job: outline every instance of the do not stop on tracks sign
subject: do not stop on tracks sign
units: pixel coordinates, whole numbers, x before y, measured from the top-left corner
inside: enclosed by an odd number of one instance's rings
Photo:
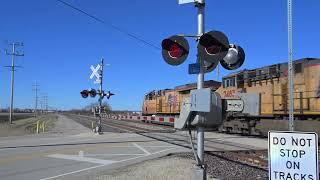
[[[318,163],[318,137],[316,133],[296,132],[276,132],[271,131],[268,133],[268,137],[269,169],[269,180],[319,180]]]

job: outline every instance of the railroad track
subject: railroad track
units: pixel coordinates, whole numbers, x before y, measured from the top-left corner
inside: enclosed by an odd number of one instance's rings
[[[167,133],[171,133],[176,131],[171,127],[154,124],[148,124],[140,122],[135,122],[128,120],[120,120],[122,121],[102,118],[102,127],[103,131],[108,132],[130,133],[145,133],[152,132]],[[90,123],[95,122],[96,122],[97,119],[93,117],[80,115],[66,115],[86,127],[91,128],[92,124]]]

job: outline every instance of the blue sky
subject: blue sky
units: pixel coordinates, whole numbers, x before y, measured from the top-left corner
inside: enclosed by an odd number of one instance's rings
[[[105,68],[105,89],[110,90],[116,94],[107,102],[115,109],[140,110],[144,94],[150,90],[157,89],[171,88],[177,85],[193,82],[197,79],[196,75],[188,75],[188,64],[195,62],[196,46],[194,39],[189,39],[191,51],[186,62],[178,67],[169,66],[162,59],[161,52],[115,30],[65,6],[55,0],[1,0],[0,13],[1,20],[0,33],[0,108],[5,107],[9,104],[10,86],[10,72],[2,67],[11,63],[10,57],[5,55],[4,49],[11,49],[5,41],[22,41],[25,46],[19,49],[24,52],[25,56],[16,58],[16,64],[22,66],[16,73],[15,84],[15,107],[26,108],[32,108],[34,104],[32,86],[36,79],[40,87],[40,93],[47,93],[50,106],[62,109],[80,108],[98,99],[82,99],[79,94],[80,90],[93,87],[97,87],[89,77],[91,73],[90,65],[96,65],[102,56],[111,65]],[[246,60],[242,68],[253,68],[287,61],[287,0],[248,0],[244,1],[232,0],[228,1],[206,0],[205,30],[221,30],[229,37],[229,42],[241,44],[246,53]],[[178,5],[177,0],[93,0],[64,0],[96,16],[117,26],[126,31],[131,32],[160,47],[162,39],[175,34],[197,34],[197,27],[196,10],[192,4],[184,5]],[[294,59],[306,57],[320,57],[319,45],[320,39],[319,31],[320,26],[319,19],[320,0],[300,1],[294,0],[293,7],[293,37]],[[217,72],[213,72],[206,75],[205,79],[217,79]],[[222,75],[231,73],[220,68]]]

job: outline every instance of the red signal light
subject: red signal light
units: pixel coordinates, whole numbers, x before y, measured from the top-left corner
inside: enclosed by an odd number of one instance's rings
[[[210,46],[205,49],[208,54],[213,55],[220,53],[222,48],[220,48],[222,47],[217,45],[214,45]]]
[[[216,63],[223,59],[226,55],[228,53],[229,43],[228,38],[222,32],[218,31],[211,31],[202,35],[199,40],[198,48],[198,52],[202,58],[203,59],[211,63]]]
[[[80,93],[82,97],[83,98],[87,98],[89,94],[89,91],[88,90],[84,90],[80,92]]]
[[[184,49],[180,48],[177,44],[171,44],[170,48],[169,49],[169,54],[171,57],[176,59],[181,57],[182,56],[184,51],[182,50]]]
[[[89,91],[90,97],[94,98],[95,97],[97,93],[95,89],[92,89]]]
[[[176,66],[182,64],[186,59],[189,53],[189,45],[187,41],[184,37],[174,35],[176,36],[170,36],[172,37],[163,40],[162,43],[162,55],[164,59],[168,64]]]

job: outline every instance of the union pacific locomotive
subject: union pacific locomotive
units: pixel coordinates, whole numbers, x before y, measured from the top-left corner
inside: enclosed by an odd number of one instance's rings
[[[288,130],[288,80],[287,76],[288,72],[288,68],[287,63],[281,63],[250,70],[246,69],[223,77],[222,82],[212,81],[205,81],[204,88],[211,88],[212,91],[218,92],[221,96],[223,104],[223,111],[224,122],[219,129],[221,132],[239,133],[249,135],[266,135],[269,130]],[[320,133],[320,59],[316,58],[306,58],[293,61],[294,69],[294,103],[295,125],[295,130],[300,131],[312,131]],[[179,115],[180,108],[185,99],[189,98],[191,89],[196,89],[196,83],[174,87],[174,89],[167,89],[146,93],[144,100],[142,110],[143,115]]]

